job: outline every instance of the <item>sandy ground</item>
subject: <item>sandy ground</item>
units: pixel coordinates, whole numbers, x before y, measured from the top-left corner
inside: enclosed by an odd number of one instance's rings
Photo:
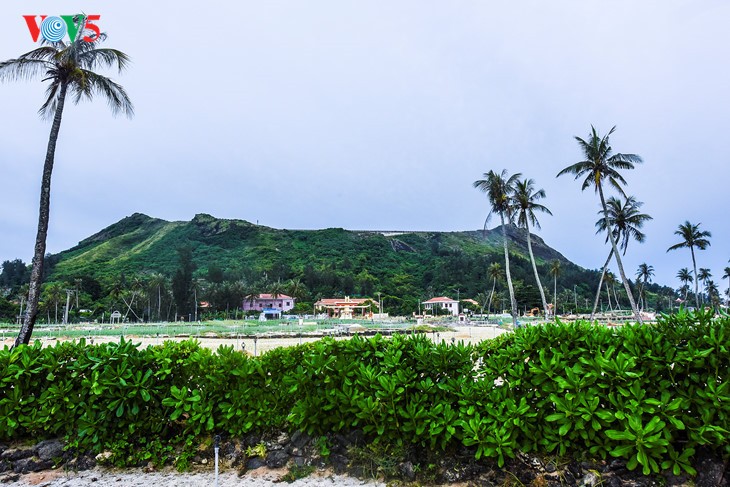
[[[215,350],[222,345],[233,346],[236,350],[241,349],[241,344],[245,345],[246,352],[257,355],[278,347],[295,345],[319,340],[321,337],[305,337],[279,338],[259,338],[255,343],[253,339],[238,339],[208,338],[204,337],[196,338],[202,346]],[[483,340],[493,338],[505,332],[505,330],[494,327],[486,326],[477,327],[460,325],[452,332],[441,332],[436,334],[428,333],[427,336],[435,340],[448,342],[455,341],[462,341],[470,343],[477,343]],[[162,344],[165,340],[180,341],[188,339],[175,337],[166,338],[141,337],[130,335],[125,337],[144,346]],[[93,343],[114,342],[118,341],[118,337],[92,337]],[[40,339],[44,346],[52,346],[60,340],[55,338],[49,339],[44,337]],[[5,345],[12,346],[14,337],[6,338],[0,342],[0,349]],[[336,339],[347,339],[350,337],[336,337]],[[66,340],[61,337],[61,341]]]
[[[179,473],[175,471],[169,471],[146,473],[137,468],[120,471],[96,468],[92,470],[81,472],[48,471],[25,475],[15,482],[4,484],[22,487],[85,487],[89,486],[100,487],[125,487],[129,486],[148,487],[199,487],[216,485],[214,472]],[[372,481],[365,481],[350,477],[335,475],[328,471],[316,471],[308,477],[297,480],[290,484],[281,481],[281,477],[287,473],[286,469],[268,469],[262,468],[249,472],[240,478],[235,471],[226,471],[219,474],[217,486],[269,487],[287,485],[298,487],[353,486],[384,487],[384,483]]]

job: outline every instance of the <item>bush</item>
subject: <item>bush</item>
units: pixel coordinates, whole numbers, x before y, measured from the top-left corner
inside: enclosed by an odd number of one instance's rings
[[[690,463],[698,446],[730,453],[730,388],[729,369],[730,317],[683,313],[663,317],[656,326],[634,326],[612,329],[581,323],[526,327],[478,345],[435,343],[422,335],[337,341],[329,338],[296,347],[275,349],[259,357],[251,357],[224,346],[214,353],[191,341],[154,346],[141,350],[130,341],[91,346],[82,341],[41,348],[40,344],[0,350],[0,440],[62,436],[77,450],[97,452],[111,448],[118,464],[138,458],[128,445],[166,443],[189,446],[215,433],[236,436],[275,429],[300,430],[314,436],[360,429],[371,443],[390,449],[416,445],[438,451],[462,444],[473,449],[475,457],[492,457],[501,465],[518,452],[538,451],[562,455],[588,452],[592,457],[623,457],[631,469],[641,466],[644,473],[666,470],[694,473]],[[155,462],[171,451],[155,447]]]

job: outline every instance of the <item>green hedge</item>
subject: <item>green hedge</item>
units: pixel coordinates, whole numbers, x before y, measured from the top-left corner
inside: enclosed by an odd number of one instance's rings
[[[613,329],[581,323],[528,327],[477,345],[434,343],[424,336],[339,340],[326,339],[297,347],[277,349],[255,358],[222,346],[215,354],[191,341],[139,349],[130,341],[92,346],[82,341],[43,348],[38,344],[0,351],[0,440],[61,436],[80,450],[124,449],[124,445],[199,440],[213,433],[236,436],[275,429],[301,430],[314,435],[361,430],[374,442],[418,445],[440,451],[461,444],[473,448],[475,456],[495,458],[500,465],[518,451],[569,454],[587,452],[594,457],[618,457],[626,459],[631,470],[640,465],[646,474],[664,469],[693,472],[691,462],[696,446],[704,446],[730,454],[729,317],[714,319],[707,313],[681,314],[665,317],[655,326],[629,326]]]

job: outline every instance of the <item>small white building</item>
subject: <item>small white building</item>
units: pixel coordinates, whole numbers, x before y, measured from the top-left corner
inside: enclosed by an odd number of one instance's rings
[[[422,303],[424,310],[430,310],[433,315],[435,310],[441,308],[445,309],[449,311],[451,315],[455,316],[459,316],[459,301],[446,297],[442,296],[432,298]]]

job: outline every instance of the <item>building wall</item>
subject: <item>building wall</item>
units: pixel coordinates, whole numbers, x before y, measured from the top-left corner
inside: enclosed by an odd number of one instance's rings
[[[280,309],[284,312],[291,310],[294,306],[294,298],[278,298],[276,299],[255,299],[252,301],[245,299],[243,305],[243,310],[246,311],[252,311],[250,310],[260,311],[266,308],[273,308]]]
[[[431,310],[435,307],[436,308],[444,308],[448,310],[453,316],[458,316],[459,312],[458,304],[455,300],[454,302],[450,302],[442,303],[444,302],[436,303],[425,303],[424,306],[425,309]]]

